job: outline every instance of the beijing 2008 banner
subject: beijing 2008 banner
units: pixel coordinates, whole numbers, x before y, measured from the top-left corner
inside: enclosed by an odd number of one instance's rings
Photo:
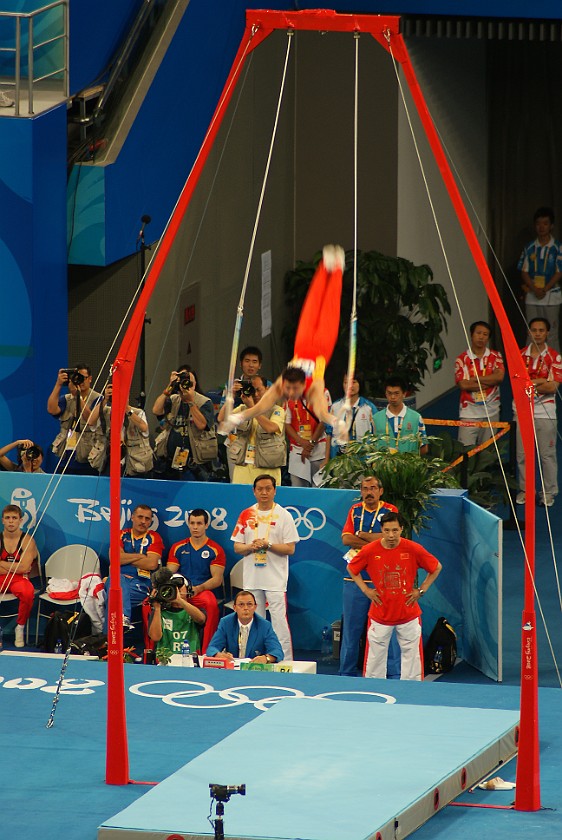
[[[468,502],[463,491],[438,494],[430,527],[419,539],[443,563],[443,572],[424,601],[424,636],[429,633],[437,617],[444,614],[452,622],[458,635],[459,655],[475,659],[474,664],[491,678],[498,679],[498,601],[493,595],[497,590],[499,548],[497,518]],[[288,509],[295,520],[300,540],[291,559],[288,590],[289,618],[295,649],[318,650],[323,628],[342,616],[342,582],[345,572],[341,531],[350,506],[359,498],[356,491],[279,487],[275,500]],[[36,539],[43,563],[54,550],[68,544],[88,544],[99,553],[103,573],[108,571],[109,547],[109,478],[2,473],[0,477],[0,503],[17,503],[24,511],[24,528],[30,531],[37,526]],[[122,483],[121,527],[127,527],[135,504],[149,504],[154,513],[153,528],[161,534],[167,552],[174,543],[188,536],[187,522],[189,511],[197,507],[206,508],[211,518],[208,534],[225,549],[228,569],[237,561],[230,538],[239,513],[255,501],[251,485],[239,485],[124,479]],[[485,568],[488,597],[485,604],[471,584],[478,575],[479,563]],[[486,639],[482,648],[483,608],[485,613]],[[478,526],[464,527],[469,512],[469,524],[477,516]],[[465,636],[470,642],[466,651],[462,648]]]

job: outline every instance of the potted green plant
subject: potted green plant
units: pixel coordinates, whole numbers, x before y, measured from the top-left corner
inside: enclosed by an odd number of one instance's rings
[[[403,258],[386,256],[375,251],[359,251],[357,257],[357,366],[365,375],[365,394],[373,398],[384,396],[384,383],[389,375],[402,376],[411,391],[415,391],[422,382],[426,373],[439,367],[447,352],[441,337],[447,327],[446,316],[451,312],[446,292],[441,284],[434,282],[431,268],[426,265],[417,266]],[[340,327],[340,337],[327,372],[328,383],[339,390],[347,365],[349,345],[349,326],[353,289],[353,251],[347,251],[343,286]],[[285,276],[285,297],[289,310],[289,322],[283,333],[291,355],[298,318],[310,283],[321,256],[319,251],[310,262],[299,261]]]
[[[397,506],[405,521],[405,533],[408,537],[413,533],[419,533],[431,517],[431,507],[437,504],[433,494],[436,489],[460,487],[457,478],[448,472],[442,470],[448,465],[439,458],[426,458],[410,452],[405,453],[376,450],[376,435],[366,435],[360,440],[350,442],[343,453],[330,460],[324,470],[326,478],[323,486],[335,488],[359,488],[362,476],[368,473],[375,473],[381,481],[384,488],[384,499]]]

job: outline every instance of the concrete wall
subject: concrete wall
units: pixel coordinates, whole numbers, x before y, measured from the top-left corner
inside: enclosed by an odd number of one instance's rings
[[[452,310],[448,333],[444,338],[448,356],[439,372],[427,376],[418,396],[418,405],[424,405],[453,387],[454,358],[467,346],[460,317],[468,327],[473,320],[488,319],[488,301],[483,285],[474,265],[407,89],[407,83],[402,80],[408,111],[412,117],[413,125],[452,276],[451,283],[427,196],[404,108],[399,108],[398,147],[398,175],[397,248],[399,255],[418,263],[426,263],[432,267],[435,277],[447,290]],[[485,44],[479,41],[422,39],[411,38],[407,45],[421,88],[433,119],[459,175],[457,179],[466,204],[461,181],[474,205],[476,213],[467,208],[484,249],[485,242],[476,222],[476,215],[486,229],[487,207],[487,138]],[[453,283],[458,297],[458,308],[454,298]]]

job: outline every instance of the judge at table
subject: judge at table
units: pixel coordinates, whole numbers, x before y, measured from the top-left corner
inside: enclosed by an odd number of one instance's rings
[[[206,655],[214,658],[231,660],[235,658],[248,659],[256,663],[269,664],[283,660],[283,652],[278,638],[274,631],[270,622],[255,613],[256,607],[256,601],[254,596],[250,591],[242,590],[235,597],[233,606],[234,612],[226,617],[222,618],[207,648]]]

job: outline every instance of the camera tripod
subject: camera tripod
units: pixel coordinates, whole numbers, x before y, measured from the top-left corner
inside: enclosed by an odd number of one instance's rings
[[[246,785],[244,784],[237,786],[229,786],[213,784],[209,784],[211,798],[215,803],[215,817],[214,821],[209,815],[209,822],[214,826],[214,840],[224,840],[224,804],[230,800],[231,795],[236,794],[246,795]]]

